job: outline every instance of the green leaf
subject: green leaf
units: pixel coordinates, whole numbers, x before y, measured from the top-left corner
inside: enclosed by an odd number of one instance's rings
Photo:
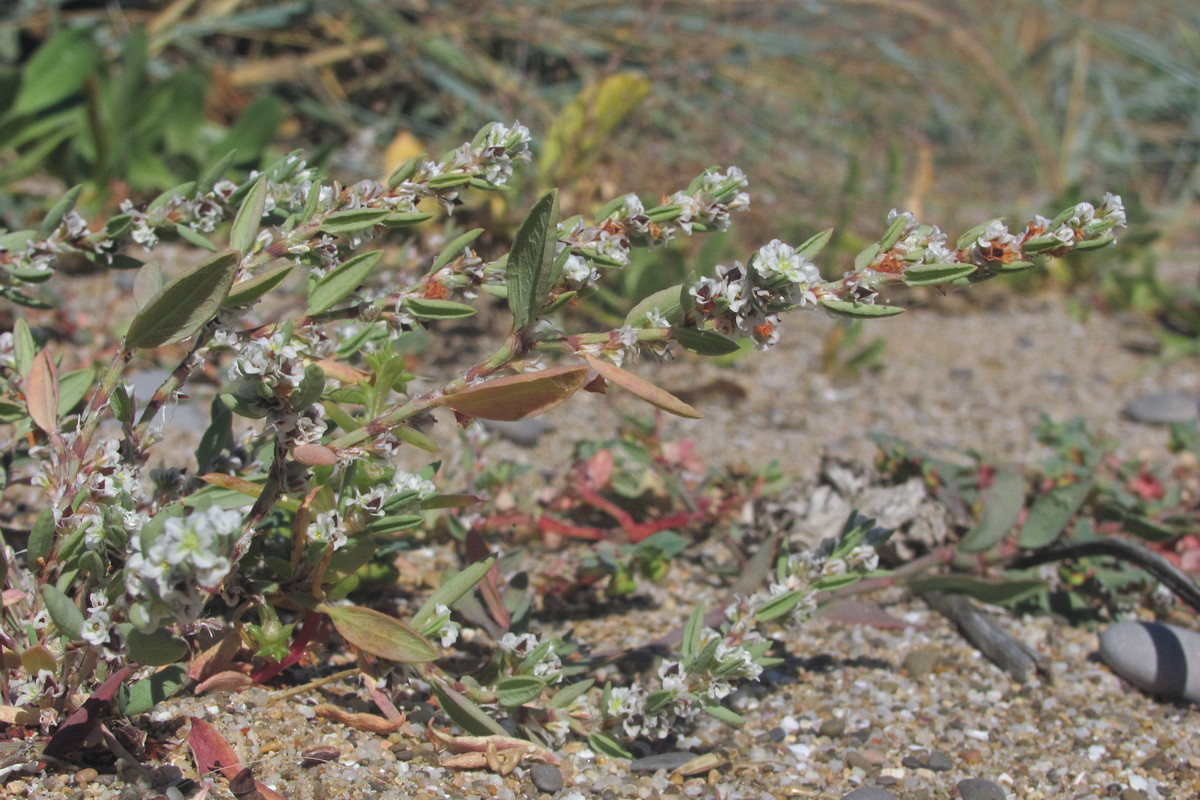
[[[630,752],[621,746],[616,740],[604,733],[597,731],[593,731],[588,734],[588,738],[589,746],[595,751],[609,756],[609,757],[630,760],[634,757]]]
[[[515,237],[507,262],[508,303],[514,318],[514,326],[521,329],[533,322],[540,311],[551,286],[551,267],[556,254],[555,250],[558,213],[558,196],[555,190],[546,193],[539,199],[521,225]]]
[[[388,209],[376,209],[365,208],[330,213],[321,224],[321,230],[327,233],[335,235],[356,233],[384,222],[393,212]]]
[[[449,300],[420,298],[415,296],[409,296],[404,299],[403,308],[419,319],[458,319],[472,316],[477,313],[475,308],[469,305]]]
[[[493,555],[470,565],[451,577],[443,581],[439,588],[432,593],[412,619],[412,626],[419,628],[432,618],[437,605],[451,607],[462,597],[472,590],[494,565],[498,557]]]
[[[289,399],[295,409],[304,409],[318,401],[325,386],[326,376],[321,366],[315,363],[311,363],[306,366],[302,379],[292,394]]]
[[[194,245],[211,252],[218,252],[218,247],[206,237],[186,225],[176,223],[175,227],[176,233],[184,240]]]
[[[452,720],[470,735],[484,736],[495,735],[510,736],[509,732],[492,719],[473,702],[443,681],[435,678],[432,682],[432,688],[440,706]]]
[[[237,252],[226,252],[196,267],[160,289],[137,314],[129,326],[125,342],[126,348],[151,348],[184,339],[192,335],[215,316],[229,292],[238,268],[240,257]]]
[[[972,264],[946,263],[936,263],[932,264],[923,264],[910,267],[900,275],[904,283],[910,286],[920,286],[935,285],[948,282],[971,275],[977,271],[977,267]]]
[[[26,558],[30,565],[40,570],[39,564],[48,562],[55,546],[56,532],[56,526],[53,511],[49,508],[45,508],[38,516],[32,528],[28,542]]]
[[[715,705],[707,705],[704,710],[710,715],[719,720],[735,727],[739,727],[745,724],[746,720],[740,715],[730,709],[723,706]]]
[[[435,273],[455,259],[472,243],[476,240],[483,231],[481,227],[464,233],[460,235],[447,245],[435,259],[429,271],[430,275]]]
[[[1090,492],[1092,485],[1091,480],[1081,480],[1074,483],[1057,487],[1038,498],[1029,509],[1018,539],[1018,545],[1023,548],[1035,549],[1047,546],[1055,540],[1074,516]]]
[[[239,282],[232,287],[222,306],[224,308],[250,305],[282,283],[290,273],[294,265],[289,263]]]
[[[399,425],[392,429],[393,433],[404,442],[416,447],[427,452],[437,452],[439,449],[437,442],[410,425]],[[342,424],[343,429],[347,429]]]
[[[1120,520],[1124,530],[1152,543],[1171,541],[1179,536],[1179,532],[1153,522],[1144,516],[1123,514]]]
[[[37,239],[48,239],[61,223],[63,219],[74,207],[83,188],[83,185],[77,185],[68,190],[56,204],[52,207],[43,220],[38,230]]]
[[[620,386],[655,407],[681,417],[696,419],[704,417],[695,408],[666,391],[646,381],[635,374],[624,370],[605,360],[583,352],[583,357],[590,367],[608,381]]]
[[[259,233],[265,206],[267,187],[267,175],[261,175],[248,192],[237,212],[230,230],[230,248],[245,256],[249,253]]]
[[[625,318],[624,324],[636,328],[645,327],[647,323],[647,318],[650,312],[657,310],[670,324],[675,325],[682,319],[683,312],[681,306],[680,295],[683,288],[680,284],[654,292],[645,298],[634,306]]]
[[[22,378],[27,378],[33,363],[36,353],[36,348],[30,328],[24,317],[18,317],[14,323],[13,334],[13,353],[15,365],[18,373]]]
[[[679,327],[674,330],[674,337],[683,348],[698,355],[709,356],[721,356],[737,352],[741,349],[737,342],[716,332],[688,327]]]
[[[57,406],[58,417],[64,416],[72,411],[86,396],[95,381],[96,371],[92,368],[84,368],[63,375],[59,380],[59,394]]]
[[[980,521],[977,526],[965,535],[958,545],[958,551],[969,553],[982,552],[999,543],[1016,525],[1024,508],[1025,494],[1024,480],[1019,472],[1011,470],[1001,470],[996,473],[992,484],[981,493],[982,508]]]
[[[151,675],[130,685],[127,690],[123,687],[118,695],[117,708],[122,715],[134,716],[148,712],[156,705],[178,693],[189,680],[187,667],[177,664],[162,668]]]
[[[595,683],[594,679],[589,678],[570,685],[560,690],[551,697],[547,703],[547,706],[552,709],[559,709],[567,707],[576,699],[588,691]]]
[[[820,232],[804,242],[796,249],[796,253],[810,260],[814,260],[827,245],[831,238],[834,231],[832,227]]]
[[[430,643],[415,630],[399,620],[372,609],[356,606],[331,606],[321,603],[316,610],[329,616],[338,632],[350,643],[359,649],[381,658],[402,663],[421,663],[435,660],[439,655]]]
[[[704,625],[705,610],[702,602],[696,607],[685,626],[683,637],[681,643],[681,655],[685,661],[690,658],[698,651],[701,635]]]
[[[498,702],[503,706],[512,707],[520,706],[533,701],[541,695],[547,684],[543,679],[528,675],[519,675],[504,678],[499,681],[496,687],[496,694]]]
[[[147,666],[162,666],[175,663],[183,659],[189,652],[185,642],[165,627],[146,633],[131,627],[126,636],[129,656],[132,661]]]
[[[975,244],[979,236],[984,233],[993,222],[1001,222],[1000,218],[994,218],[976,226],[963,233],[956,242],[955,249],[960,250],[965,250]]]
[[[110,398],[109,405],[115,418],[120,422],[126,424],[132,422],[135,410],[132,398],[131,397],[123,384],[118,383],[114,388]]]
[[[991,581],[967,575],[938,575],[911,579],[906,584],[911,591],[918,593],[937,591],[965,594],[981,602],[992,604],[1001,604],[1014,602],[1028,596],[1045,588],[1045,583],[1037,579],[1014,579]]]
[[[792,590],[776,596],[765,602],[755,613],[755,619],[761,622],[769,621],[789,614],[799,603],[803,595],[800,590]]]
[[[899,240],[903,234],[904,230],[908,223],[907,217],[903,215],[898,215],[891,223],[879,242],[879,252],[885,252],[891,249]]]
[[[66,636],[73,641],[79,641],[85,621],[83,614],[74,601],[52,584],[44,584],[39,587],[39,592],[46,610],[60,633]]]
[[[310,292],[308,307],[306,313],[311,316],[328,310],[360,286],[379,262],[382,256],[382,251],[371,251],[349,259],[320,279]]]
[[[5,118],[15,117],[48,108],[73,95],[83,87],[89,76],[93,75],[102,60],[102,53],[90,29],[84,28],[62,30],[45,42],[22,67],[20,87]]]
[[[493,420],[514,421],[539,415],[562,403],[586,383],[589,368],[582,366],[563,366],[490,380],[436,399],[434,404],[446,407],[466,416]]]
[[[903,313],[904,309],[899,307],[854,302],[828,298],[821,298],[821,304],[833,313],[853,318],[875,318],[892,316]]]

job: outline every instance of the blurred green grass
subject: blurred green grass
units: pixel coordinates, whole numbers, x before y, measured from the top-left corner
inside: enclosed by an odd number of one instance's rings
[[[416,142],[434,153],[452,147],[489,119],[520,119],[554,158],[527,172],[518,209],[547,181],[563,186],[566,212],[583,212],[616,193],[670,191],[710,164],[737,164],[749,175],[755,204],[737,223],[738,235],[752,245],[774,236],[795,240],[836,224],[843,257],[876,230],[887,209],[902,206],[955,231],[996,213],[1029,213],[1111,189],[1150,209],[1170,248],[1195,245],[1195,229],[1188,223],[1200,186],[1200,8],[1182,0],[1137,5],[1112,0],[983,2],[979,0],[691,1],[636,4],[606,0],[479,2],[336,0],[150,0],[109,4],[17,2],[0,23],[0,110],[20,96],[22,72],[43,44],[68,30],[84,29],[97,48],[99,63],[75,90],[34,114],[30,125],[64,109],[79,108],[79,130],[53,147],[43,137],[12,146],[13,114],[0,120],[0,179],[9,197],[42,190],[29,177],[48,174],[69,182],[92,181],[97,202],[114,195],[147,196],[191,177],[196,163],[230,140],[248,110],[259,109],[244,167],[294,147],[306,147],[337,177],[383,176],[388,143]],[[95,120],[104,79],[129,88],[114,104],[137,128],[138,141],[155,159],[155,170],[132,170],[130,159],[110,158],[97,168],[104,132]],[[171,132],[180,111],[153,94],[187,74],[186,110],[204,109],[200,143]],[[144,81],[131,85],[127,46],[138,29],[146,30]],[[10,199],[0,210],[7,228],[31,207]]]

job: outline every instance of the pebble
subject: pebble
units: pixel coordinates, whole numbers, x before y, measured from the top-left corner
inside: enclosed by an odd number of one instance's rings
[[[845,734],[846,724],[844,718],[831,718],[822,722],[818,730],[819,735],[834,738],[840,737]]]
[[[942,752],[934,751],[930,753],[924,765],[927,769],[934,771],[947,771],[953,768],[953,762],[951,758]]]
[[[99,776],[97,770],[90,768],[85,768],[75,772],[74,779],[77,786],[84,786],[96,780]]]
[[[540,792],[554,794],[560,791],[564,784],[561,771],[554,766],[542,764],[533,764],[530,769],[530,776],[534,785]]]
[[[919,648],[910,652],[903,660],[902,667],[913,680],[919,680],[928,676],[936,669],[942,655],[932,648]]]
[[[1118,796],[1118,800],[1149,800],[1149,795],[1142,790],[1130,788],[1123,789]]]
[[[1183,699],[1200,704],[1200,634],[1180,627],[1160,623],[1127,621],[1111,625],[1099,636],[1099,650],[1101,658],[1116,674],[1144,691],[1169,699]]]
[[[629,769],[634,772],[656,772],[661,769],[671,771],[695,758],[696,754],[685,751],[678,751],[651,755],[630,762]]]
[[[881,788],[875,787],[861,787],[850,792],[842,797],[842,800],[898,800],[895,794]]]
[[[958,782],[956,789],[963,800],[1006,800],[1007,794],[1003,788],[992,781],[978,778],[971,778]]]
[[[1198,412],[1197,396],[1191,393],[1168,391],[1140,396],[1122,408],[1122,414],[1133,421],[1153,425],[1166,425],[1195,419]]]

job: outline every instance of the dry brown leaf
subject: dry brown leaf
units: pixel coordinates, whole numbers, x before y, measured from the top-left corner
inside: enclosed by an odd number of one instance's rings
[[[383,717],[374,714],[349,712],[330,704],[319,704],[313,709],[317,715],[354,729],[371,733],[386,734],[394,732],[405,724],[405,717],[395,721],[390,721]]]

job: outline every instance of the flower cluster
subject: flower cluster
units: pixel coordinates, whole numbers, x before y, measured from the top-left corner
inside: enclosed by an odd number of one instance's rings
[[[131,542],[131,552],[125,568],[125,584],[130,603],[127,617],[139,630],[152,631],[165,621],[187,623],[198,619],[211,591],[217,588],[232,569],[231,555],[241,530],[242,515],[236,511],[211,506],[180,517],[169,517],[161,524],[161,530],[153,535],[136,537]]]
[[[322,337],[302,338],[287,331],[277,331],[268,335],[244,342],[230,337],[221,337],[218,342],[231,344],[237,353],[229,369],[230,380],[236,384],[231,400],[243,414],[257,418],[266,418],[271,431],[283,442],[290,445],[318,443],[326,428],[323,409],[306,388],[306,381],[324,380],[311,375],[306,363],[323,357],[330,352],[332,345]]]

